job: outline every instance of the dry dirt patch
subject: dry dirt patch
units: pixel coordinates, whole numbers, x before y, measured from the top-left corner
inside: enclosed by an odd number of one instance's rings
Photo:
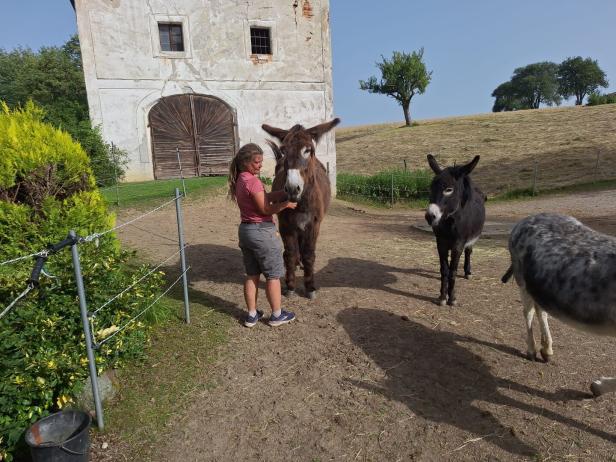
[[[422,218],[423,211],[365,209],[336,200],[323,225],[317,253],[316,281],[320,288],[316,302],[299,297],[285,300],[286,306],[299,314],[297,322],[274,330],[262,323],[251,329],[234,326],[226,360],[216,365],[207,380],[216,382],[216,388],[188,397],[187,411],[177,415],[155,445],[140,456],[144,460],[261,460],[276,461],[375,460],[611,460],[616,442],[616,400],[612,395],[590,400],[587,389],[591,379],[616,372],[615,340],[590,337],[552,320],[555,356],[551,364],[533,363],[520,357],[525,345],[521,304],[514,284],[502,285],[499,279],[509,265],[504,236],[480,240],[474,254],[474,279],[459,281],[459,308],[438,307],[434,302],[438,292],[437,254],[432,236],[410,226]],[[191,288],[224,300],[223,310],[237,317],[243,308],[241,255],[236,243],[237,210],[221,197],[205,203],[187,205],[185,210]],[[583,195],[489,205],[488,216],[491,221],[509,223],[535,211],[548,210],[572,213],[616,235],[616,191]],[[154,257],[170,254],[178,245],[130,226],[120,239]],[[175,226],[171,211],[148,217],[164,237],[172,234]]]

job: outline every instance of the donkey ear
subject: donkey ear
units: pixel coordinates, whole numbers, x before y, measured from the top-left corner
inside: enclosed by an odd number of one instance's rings
[[[312,137],[315,142],[318,142],[322,135],[329,131],[341,122],[339,118],[336,118],[331,121],[320,124],[308,129],[308,132]]]
[[[435,158],[432,154],[428,154],[427,157],[428,162],[430,167],[433,171],[437,175],[441,173],[442,169],[438,164]]]
[[[281,150],[279,146],[277,144],[270,140],[266,140],[266,141],[272,150],[273,154],[274,152],[275,159],[277,163],[281,161],[283,159],[284,155]]]
[[[477,155],[469,163],[460,167],[459,168],[459,172],[464,175],[469,175],[473,170],[476,166],[479,161],[480,157],[481,156]]]
[[[276,128],[266,124],[262,124],[262,129],[272,136],[276,138],[282,142],[283,140],[289,132],[289,130],[279,129],[281,128]]]

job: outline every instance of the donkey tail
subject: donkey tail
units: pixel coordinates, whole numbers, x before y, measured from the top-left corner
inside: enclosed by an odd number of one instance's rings
[[[513,274],[513,268],[511,265],[506,272],[501,278],[502,283],[506,283],[509,281]]]

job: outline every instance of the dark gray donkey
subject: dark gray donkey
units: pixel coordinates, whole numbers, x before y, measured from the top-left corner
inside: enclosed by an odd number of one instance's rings
[[[433,156],[427,155],[428,163],[436,175],[432,181],[430,188],[430,202],[425,215],[426,220],[432,227],[436,239],[440,262],[441,284],[439,300],[440,305],[456,305],[455,285],[457,269],[462,252],[464,251],[464,277],[468,279],[471,274],[471,259],[472,247],[481,235],[485,219],[485,204],[486,197],[478,188],[474,186],[469,176],[481,157],[477,156],[470,162],[462,166],[441,168]],[[449,252],[451,256],[449,261]]]
[[[547,320],[547,313],[577,328],[597,334],[616,336],[616,238],[595,231],[585,226],[573,217],[553,214],[538,214],[524,219],[515,225],[509,238],[509,249],[511,256],[511,266],[501,280],[506,283],[513,275],[519,287],[524,310],[527,333],[527,357],[533,361],[537,355],[532,328],[533,315],[536,310],[540,324],[541,336],[541,355],[546,362],[553,355],[552,340]],[[591,390],[596,395],[616,391],[616,378],[602,378],[591,383]]]

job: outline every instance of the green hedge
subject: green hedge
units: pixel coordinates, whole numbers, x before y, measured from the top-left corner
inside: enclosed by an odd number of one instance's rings
[[[66,134],[41,121],[42,112],[31,103],[24,108],[12,111],[4,104],[0,113],[0,262],[42,250],[49,244],[63,240],[71,228],[82,236],[112,228],[115,218],[108,214],[105,203],[95,186],[88,159],[83,149]],[[86,352],[70,252],[67,248],[48,259],[45,269],[53,278],[42,276],[40,288],[32,292],[0,320],[0,460],[12,460],[29,425],[45,415],[72,403],[88,374]],[[122,251],[113,232],[100,238],[100,242],[80,245],[81,262],[89,309],[95,309],[141,277],[149,268],[131,265],[131,254]],[[157,272],[105,307],[93,321],[95,336],[100,340],[105,328],[121,326],[153,301],[160,291],[163,275]],[[98,372],[121,365],[126,359],[140,355],[148,341],[148,326],[136,321],[96,352]],[[0,266],[0,311],[23,290],[33,266],[33,260],[29,259]]]
[[[399,202],[421,200],[427,200],[429,193],[429,187],[433,177],[432,171],[426,170],[408,171],[400,169],[393,169],[380,172],[371,176],[343,173],[337,174],[337,196],[344,199],[362,199],[382,203]]]

